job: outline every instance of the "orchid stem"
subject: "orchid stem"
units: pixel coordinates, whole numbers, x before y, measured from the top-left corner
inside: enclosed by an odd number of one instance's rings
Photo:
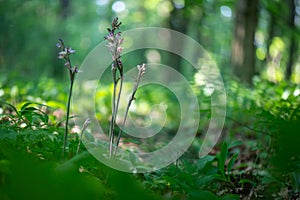
[[[68,134],[69,117],[70,112],[70,108],[72,93],[73,89],[74,77],[76,75],[71,73],[73,72],[70,72],[70,87],[68,99],[67,106],[67,113],[65,127],[65,132],[64,134],[63,145],[62,155],[63,157],[66,150]]]

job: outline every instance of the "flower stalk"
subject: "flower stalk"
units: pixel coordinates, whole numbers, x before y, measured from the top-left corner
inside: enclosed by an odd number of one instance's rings
[[[109,33],[105,38],[108,42],[109,42],[107,46],[112,56],[113,63],[112,64],[113,85],[112,106],[112,115],[110,123],[109,134],[109,158],[113,157],[112,156],[115,132],[116,119],[122,90],[124,77],[123,76],[123,65],[121,59],[121,53],[123,49],[121,46],[122,45],[124,40],[121,36],[121,32],[116,32],[116,30],[120,28],[121,22],[118,21],[118,18],[115,18],[112,23],[110,28],[107,29]],[[120,80],[119,89],[117,95],[117,89],[119,80]]]
[[[80,133],[79,140],[77,148],[76,155],[80,154],[79,153],[81,143],[84,131],[85,131],[91,122],[91,119],[90,118],[86,119],[86,120],[83,125]]]
[[[119,131],[116,142],[116,148],[115,146],[114,156],[116,156],[120,140],[122,133],[122,131],[125,125],[129,110],[129,109],[131,105],[133,100],[135,100],[135,95],[139,86],[142,76],[145,74],[146,66],[145,64],[141,65],[143,66],[137,65],[138,71],[138,76],[136,80],[135,85],[134,84],[133,90],[129,99],[128,102],[125,112],[125,114],[120,128]]]
[[[145,64],[137,66],[138,70],[138,76],[126,109],[125,115],[119,130],[118,135],[116,135],[115,130],[117,114],[122,91],[123,87],[124,76],[123,71],[123,64],[121,60],[121,54],[123,50],[122,43],[123,45],[124,40],[121,35],[121,32],[116,32],[117,28],[118,30],[122,22],[119,22],[117,16],[113,21],[110,28],[108,28],[108,35],[104,37],[108,42],[107,46],[112,56],[112,69],[113,83],[112,106],[112,113],[109,130],[109,160],[112,156],[116,156],[120,139],[122,134],[122,130],[126,122],[130,106],[132,102],[135,98],[135,94],[137,90],[142,77],[144,75],[146,66]]]
[[[56,45],[60,50],[60,52],[58,54],[58,58],[64,60],[65,60],[65,62],[64,66],[68,69],[69,73],[70,82],[70,86],[68,98],[67,107],[66,119],[65,126],[65,131],[63,140],[62,155],[63,156],[66,151],[68,134],[69,117],[70,113],[70,107],[72,94],[73,90],[73,86],[76,73],[77,73],[79,72],[77,64],[73,67],[71,63],[70,55],[73,54],[75,54],[75,50],[70,47],[65,47],[64,43],[62,39],[59,39],[58,43]]]

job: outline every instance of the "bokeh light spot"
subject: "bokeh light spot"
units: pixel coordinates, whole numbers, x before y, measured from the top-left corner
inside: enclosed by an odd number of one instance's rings
[[[114,12],[118,13],[124,11],[126,8],[126,6],[124,2],[120,1],[115,1],[117,2],[113,3],[112,8]]]

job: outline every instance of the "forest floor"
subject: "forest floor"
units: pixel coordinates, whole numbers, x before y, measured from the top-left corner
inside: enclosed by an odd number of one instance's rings
[[[101,163],[89,153],[84,145],[77,150],[80,139],[76,131],[74,124],[70,124],[67,153],[62,157],[62,152],[67,94],[64,84],[51,79],[43,79],[38,84],[17,82],[2,80],[0,92],[1,96],[0,111],[0,199],[6,200],[11,199],[137,199],[217,199],[225,200],[238,199],[300,199],[300,153],[299,149],[300,139],[300,89],[296,84],[286,83],[276,84],[261,80],[257,80],[252,88],[247,88],[234,81],[226,81],[227,103],[227,114],[221,139],[208,155],[199,158],[198,153],[203,140],[201,135],[207,124],[200,124],[198,133],[193,143],[185,153],[173,163],[168,166],[155,171],[144,173],[126,173],[115,170]],[[170,136],[176,131],[172,127],[164,133]],[[139,143],[126,143],[138,149]],[[109,100],[110,96],[109,92],[102,97]],[[209,117],[209,112],[203,115]],[[199,93],[199,100],[203,98]]]

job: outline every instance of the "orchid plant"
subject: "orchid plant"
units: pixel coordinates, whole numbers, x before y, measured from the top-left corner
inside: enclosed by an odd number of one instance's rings
[[[68,129],[70,110],[70,106],[73,88],[74,81],[76,73],[78,73],[79,72],[78,67],[77,65],[73,66],[72,66],[71,62],[70,55],[75,54],[75,50],[70,47],[66,47],[62,39],[59,39],[58,43],[56,45],[60,50],[60,52],[58,54],[58,58],[64,60],[65,62],[64,66],[68,69],[69,73],[70,83],[69,96],[68,94],[67,110],[65,126],[65,131],[63,140],[62,155],[63,156],[67,148]]]
[[[112,113],[108,135],[109,139],[109,158],[112,158],[113,155],[116,156],[121,136],[122,136],[122,130],[125,125],[129,110],[133,100],[135,100],[135,95],[141,81],[142,76],[145,74],[146,66],[145,64],[137,65],[138,75],[135,83],[125,111],[125,115],[117,135],[115,131],[117,114],[118,112],[124,80],[123,65],[121,58],[121,54],[123,50],[122,43],[123,45],[124,39],[122,37],[122,33],[117,31],[122,23],[118,21],[117,17],[112,20],[111,28],[108,28],[108,35],[104,37],[108,42],[107,46],[110,53],[112,57],[112,73],[113,83],[112,106]],[[65,126],[65,130],[63,142],[63,147],[62,154],[63,156],[67,148],[68,129],[70,109],[70,105],[72,94],[73,87],[75,76],[79,71],[77,66],[72,66],[70,56],[75,53],[75,50],[70,47],[66,47],[62,39],[59,40],[56,46],[61,50],[58,54],[58,58],[65,60],[65,67],[69,70],[70,83],[70,87],[67,105],[67,113]],[[80,140],[83,132],[91,121],[87,121],[83,127],[81,133]],[[78,144],[77,153],[79,152],[80,143]]]
[[[112,56],[112,68],[113,82],[112,107],[112,115],[110,123],[109,134],[109,159],[112,155],[116,156],[120,140],[122,133],[122,129],[124,128],[129,110],[130,106],[132,102],[135,98],[135,94],[137,90],[141,80],[142,76],[145,74],[146,66],[145,64],[137,66],[138,70],[138,76],[131,95],[128,102],[123,120],[117,136],[115,132],[116,120],[123,84],[124,79],[123,68],[123,64],[121,60],[121,54],[123,50],[122,43],[123,45],[124,39],[121,34],[121,32],[115,32],[119,28],[122,23],[118,21],[117,17],[112,20],[111,28],[108,28],[108,35],[104,37],[108,42],[107,46]],[[117,86],[119,89],[117,94]],[[117,137],[115,140],[115,135]]]

